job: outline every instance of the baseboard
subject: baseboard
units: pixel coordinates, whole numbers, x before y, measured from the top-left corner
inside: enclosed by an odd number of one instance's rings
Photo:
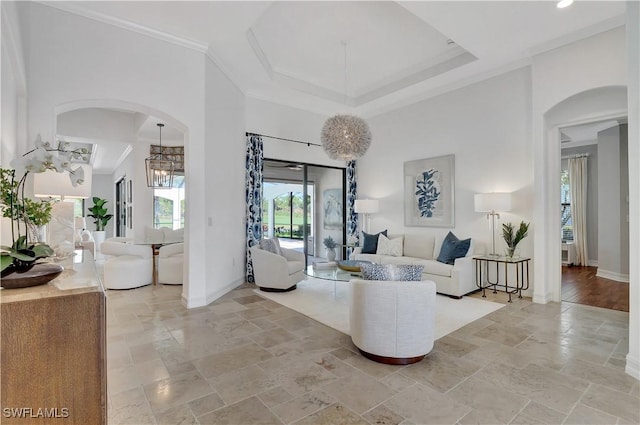
[[[211,303],[224,295],[239,286],[245,282],[244,278],[240,278],[231,282],[223,287],[209,294],[205,297],[200,297],[198,298],[186,299],[183,295],[182,300],[183,303],[188,309],[202,307],[207,305]]]
[[[596,274],[597,277],[613,280],[620,282],[629,283],[629,275],[627,274],[623,274],[606,270],[603,270],[599,268]]]
[[[237,279],[233,281],[221,288],[211,293],[207,294],[206,301],[207,305],[211,303],[239,286],[245,282],[244,276],[243,278]]]
[[[544,294],[536,294],[534,290],[534,292],[532,298],[532,302],[540,304],[545,304],[549,302],[553,301],[553,297],[551,293],[549,292],[548,292]]]
[[[587,263],[588,266],[593,267],[598,267],[598,260],[588,260]]]
[[[631,357],[631,355],[627,353],[626,359],[626,363],[625,372],[629,375],[638,380],[640,380],[640,363],[639,359]]]

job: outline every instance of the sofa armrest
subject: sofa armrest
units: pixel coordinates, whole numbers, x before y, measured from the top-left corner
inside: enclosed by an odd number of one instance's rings
[[[158,251],[158,255],[163,258],[178,254],[180,254],[184,252],[184,243],[180,242],[182,243],[177,243],[161,246]]]
[[[282,256],[288,261],[299,261],[303,263],[305,262],[305,256],[303,252],[301,252],[291,249],[285,248],[281,248]]]
[[[362,247],[356,246],[356,248],[355,246],[350,254],[349,258],[350,260],[354,260],[355,258],[353,257],[357,254],[360,254],[362,251]]]
[[[474,279],[473,261],[473,257],[462,257],[454,260],[454,264],[452,270],[452,282],[457,287],[453,289],[455,293],[451,295],[462,296],[477,289]]]

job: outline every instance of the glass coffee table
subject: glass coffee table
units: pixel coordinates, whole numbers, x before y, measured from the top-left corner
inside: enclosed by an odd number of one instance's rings
[[[357,271],[350,271],[341,269],[337,265],[329,268],[325,267],[317,267],[310,265],[305,269],[304,274],[310,277],[326,280],[330,280],[334,282],[334,299],[336,295],[336,282],[349,282],[352,278],[361,278],[361,273]]]

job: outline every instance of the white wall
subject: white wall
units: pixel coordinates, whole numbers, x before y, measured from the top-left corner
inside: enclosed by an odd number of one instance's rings
[[[598,175],[598,187],[602,189],[598,196],[598,209],[604,213],[599,215],[598,230],[598,268],[597,275],[605,278],[624,281],[628,280],[628,246],[623,247],[622,224],[621,217],[623,213],[621,200],[626,200],[629,188],[623,184],[621,177],[627,174],[621,166],[622,162],[627,162],[626,144],[621,144],[621,126],[615,126],[598,133],[598,168],[603,171]],[[627,211],[625,207],[624,211],[625,219]],[[628,240],[625,236],[624,241]],[[626,256],[627,260],[623,260]]]
[[[535,262],[534,267],[536,279],[534,287],[533,301],[543,303],[560,300],[561,264],[556,260],[561,257],[560,242],[557,236],[560,232],[560,223],[557,218],[560,204],[557,188],[560,176],[560,140],[558,126],[592,121],[608,114],[626,114],[626,92],[625,37],[624,28],[617,28],[532,57],[532,127],[534,155],[534,218]]]
[[[322,126],[328,117],[323,115],[248,97],[245,108],[247,132],[301,141],[319,145]],[[331,160],[320,146],[300,144],[264,137],[264,158],[277,159],[313,164],[345,167],[345,163],[341,161]]]
[[[628,142],[630,195],[629,200],[629,236],[630,256],[633,260],[630,264],[630,285],[629,298],[630,302],[629,321],[629,352],[626,358],[626,373],[640,380],[640,261],[636,261],[640,256],[640,167],[637,166],[640,162],[640,3],[629,1],[627,5],[627,20],[626,24],[627,36],[627,63],[629,96],[628,101]]]
[[[483,214],[474,212],[473,194],[489,192],[513,192],[513,211],[501,215],[497,230],[502,222],[531,222],[533,173],[531,157],[529,116],[531,99],[530,87],[531,81],[529,68],[523,68],[371,119],[369,119],[373,140],[370,151],[357,162],[358,196],[380,200],[380,212],[371,216],[371,231],[388,229],[390,233],[432,233],[444,235],[450,230],[460,238],[471,237],[491,247],[490,223]],[[449,154],[455,154],[455,225],[452,229],[436,228],[405,227],[403,209],[403,162]],[[519,246],[522,255],[532,255],[532,237],[527,237]],[[496,244],[499,253],[507,247],[497,231]]]
[[[18,13],[15,2],[1,2],[1,12],[0,63],[1,84],[0,89],[1,104],[0,117],[0,166],[8,167],[11,160],[16,156],[26,153],[26,142],[25,138],[26,126],[26,80],[22,38],[18,18]]]
[[[205,137],[204,118],[204,54],[163,41],[35,3],[30,3],[26,6],[30,22],[28,36],[29,67],[28,71],[29,99],[29,140],[40,132],[45,140],[52,140],[56,114],[81,107],[115,105],[128,105],[127,110],[135,110],[161,118],[185,133],[189,210],[187,214],[187,236],[186,257],[190,273],[189,284],[183,286],[183,297],[190,307],[206,299],[207,285],[206,265],[209,260],[209,254],[202,229],[205,224],[205,172],[206,164],[215,162],[215,158],[206,158],[204,150]],[[136,182],[135,194],[141,193],[144,182]]]
[[[207,291],[204,303],[209,303],[244,281],[245,277],[245,243],[246,239],[245,220],[245,123],[244,116],[245,104],[243,95],[211,61],[207,60],[205,67],[205,102],[206,146],[202,155],[208,159],[203,183],[206,187],[204,216],[202,222],[197,222],[194,230],[205,234],[208,245],[208,255],[206,261]],[[195,208],[191,202],[186,204],[189,209]],[[188,180],[187,185],[188,191],[193,180]],[[187,144],[186,149],[192,148]]]

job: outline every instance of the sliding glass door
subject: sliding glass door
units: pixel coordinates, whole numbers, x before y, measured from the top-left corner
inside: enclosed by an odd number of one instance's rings
[[[338,260],[343,258],[342,244],[345,239],[345,173],[345,169],[286,162],[266,159],[264,163],[263,202],[263,237],[279,237],[281,246],[298,250],[306,254],[307,264],[317,261],[326,261],[327,254],[323,244],[324,238],[331,237],[338,245],[336,251]]]

